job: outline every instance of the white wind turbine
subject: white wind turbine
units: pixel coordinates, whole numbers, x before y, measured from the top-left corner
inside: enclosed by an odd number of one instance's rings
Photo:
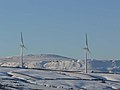
[[[86,46],[87,47],[83,48],[85,52],[85,73],[89,72],[87,70],[87,65],[88,53],[90,53],[90,51],[88,45],[87,32],[86,35]]]
[[[21,40],[20,49],[21,47],[20,54],[21,64],[21,68],[24,68],[23,56],[24,56],[23,52],[26,47],[25,46],[23,40],[23,36],[21,31]]]

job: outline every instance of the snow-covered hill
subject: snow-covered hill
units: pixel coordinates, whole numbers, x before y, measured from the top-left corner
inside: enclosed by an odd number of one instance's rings
[[[28,68],[38,68],[47,69],[62,70],[75,70],[75,71],[79,70],[83,71],[84,69],[84,60],[79,60],[70,58],[57,55],[51,54],[44,54],[36,55],[28,54],[30,55],[25,55],[24,58],[24,66]],[[88,60],[88,68],[90,72],[93,71],[100,71],[104,72],[109,71],[116,72],[120,72],[120,60]],[[4,57],[0,58],[0,66],[16,67],[20,67],[20,57],[18,56],[13,56],[9,57]]]

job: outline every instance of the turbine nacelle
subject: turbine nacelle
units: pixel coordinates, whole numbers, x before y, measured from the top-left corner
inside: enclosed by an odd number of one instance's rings
[[[24,46],[26,45],[20,45],[21,48],[28,49]]]
[[[25,48],[25,45],[21,45],[19,46]]]
[[[84,51],[91,53],[89,49],[90,48],[83,48]]]

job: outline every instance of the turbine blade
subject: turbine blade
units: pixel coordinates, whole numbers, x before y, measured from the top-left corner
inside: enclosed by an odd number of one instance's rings
[[[91,53],[88,46],[88,42],[87,33],[86,34],[86,47],[82,49],[89,53]]]
[[[21,31],[21,45],[24,45],[22,33]]]
[[[24,44],[22,32],[21,33],[21,45],[20,46],[27,50],[26,46]]]
[[[87,33],[86,34],[86,46],[88,49],[88,44]]]

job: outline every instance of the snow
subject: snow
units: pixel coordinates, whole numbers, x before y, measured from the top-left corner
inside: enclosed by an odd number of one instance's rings
[[[120,89],[120,74],[118,73],[120,65],[115,62],[119,63],[119,60],[115,60],[114,62],[110,60],[88,60],[88,71],[89,73],[86,74],[83,72],[84,68],[84,60],[78,60],[70,58],[64,57],[57,55],[47,54],[43,54],[41,55],[26,55],[24,58],[24,65],[28,68],[24,69],[18,68],[19,67],[20,57],[18,56],[4,57],[0,58],[0,89],[5,90],[35,90],[33,89],[40,90],[115,90],[113,89],[118,90]],[[107,73],[109,69],[107,68],[113,68],[111,73]],[[93,72],[92,74],[91,72],[92,70]],[[53,70],[48,70],[51,69]]]

